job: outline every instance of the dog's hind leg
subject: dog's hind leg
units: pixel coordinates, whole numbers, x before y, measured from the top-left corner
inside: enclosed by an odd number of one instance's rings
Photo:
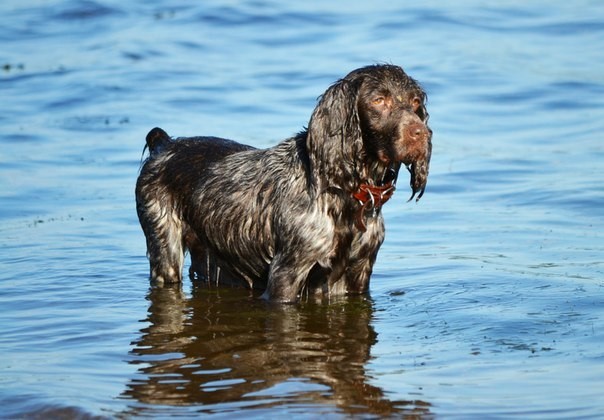
[[[191,261],[189,269],[189,276],[191,280],[209,281],[211,271],[210,262],[210,256],[208,251],[199,240],[195,232],[191,228],[186,228],[184,237],[185,239],[185,245],[189,252]]]
[[[152,197],[152,199],[138,203],[137,208],[142,227],[146,237],[148,255],[150,266],[150,280],[157,284],[182,282],[182,270],[184,262],[183,226],[180,217],[171,204]]]

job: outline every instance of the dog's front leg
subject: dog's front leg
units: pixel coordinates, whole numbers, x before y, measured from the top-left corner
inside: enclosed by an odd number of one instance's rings
[[[294,303],[299,299],[308,277],[309,272],[314,265],[316,261],[306,261],[300,258],[300,254],[296,255],[291,252],[286,253],[280,253],[275,256],[270,265],[267,287],[262,297],[267,300],[284,303]]]
[[[384,239],[384,227],[383,218],[380,216],[368,222],[366,232],[357,234],[351,244],[350,251],[344,275],[346,286],[346,292],[350,294],[359,294],[368,292],[370,279],[375,261],[380,247]]]

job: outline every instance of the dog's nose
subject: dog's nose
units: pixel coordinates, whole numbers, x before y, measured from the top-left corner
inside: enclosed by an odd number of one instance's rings
[[[413,123],[408,125],[406,129],[407,139],[414,141],[422,141],[426,140],[429,136],[428,130],[424,124],[418,123]]]

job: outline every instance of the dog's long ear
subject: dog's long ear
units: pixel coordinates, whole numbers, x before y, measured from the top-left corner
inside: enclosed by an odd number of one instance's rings
[[[361,80],[357,79],[350,80],[342,79],[330,87],[322,96],[312,115],[308,125],[307,148],[310,161],[311,173],[311,182],[318,193],[332,187],[351,191],[356,187],[355,183],[360,169],[361,155],[363,151],[363,142],[358,111],[357,101]]]
[[[416,114],[419,116],[423,123],[427,125],[429,118],[429,114],[426,107],[427,97],[426,93],[422,91],[420,91],[418,95],[418,98],[420,102],[419,107],[416,111]]]

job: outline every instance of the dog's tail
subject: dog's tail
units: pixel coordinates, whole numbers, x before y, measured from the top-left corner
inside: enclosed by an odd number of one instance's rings
[[[147,134],[146,139],[146,144],[145,149],[148,148],[150,153],[150,156],[153,157],[159,154],[164,150],[166,146],[172,142],[170,137],[162,128],[155,127]]]

